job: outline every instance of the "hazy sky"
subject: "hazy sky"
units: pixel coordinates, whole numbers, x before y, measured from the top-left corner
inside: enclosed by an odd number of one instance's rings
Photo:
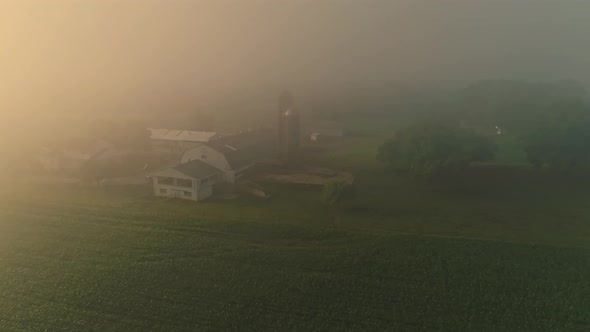
[[[388,81],[416,83],[454,83],[486,78],[517,78],[544,80],[571,78],[590,84],[590,1],[582,0],[237,0],[0,0],[0,111],[4,113],[47,114],[68,110],[140,109],[146,107],[165,107],[173,101],[182,100],[187,103],[198,103],[201,97],[220,91],[237,91],[258,88],[304,90],[336,89],[350,85],[370,86]]]

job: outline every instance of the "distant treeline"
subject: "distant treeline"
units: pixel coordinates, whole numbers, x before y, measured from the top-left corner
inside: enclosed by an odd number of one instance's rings
[[[378,158],[382,161],[417,174],[432,174],[444,169],[460,170],[473,162],[493,161],[496,149],[492,135],[509,135],[521,143],[528,160],[533,166],[568,171],[590,171],[590,150],[587,146],[590,141],[590,109],[585,88],[575,82],[535,83],[516,81],[484,81],[442,96],[426,96],[419,102],[408,95],[398,100],[400,109],[389,109],[385,103],[382,109],[372,108],[360,114],[369,117],[384,117],[409,120],[410,126],[401,130],[381,147]]]

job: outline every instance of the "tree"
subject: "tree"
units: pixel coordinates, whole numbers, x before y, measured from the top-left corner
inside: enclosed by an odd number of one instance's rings
[[[587,146],[590,141],[590,111],[576,108],[574,109],[568,109],[553,113],[545,118],[537,128],[531,130],[529,134],[525,136],[524,142],[526,155],[530,163],[537,167],[546,166],[555,169],[567,171],[577,169],[587,170],[590,169],[590,148]]]
[[[391,165],[398,169],[406,170],[416,175],[431,175],[444,169],[457,170],[465,167],[474,162],[490,161],[494,159],[495,147],[491,139],[477,134],[472,130],[445,125],[428,123],[418,123],[398,132],[395,137],[384,143],[379,150],[378,157],[380,161]]]

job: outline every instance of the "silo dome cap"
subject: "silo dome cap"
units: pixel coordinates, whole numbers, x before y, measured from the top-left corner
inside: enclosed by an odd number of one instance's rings
[[[291,116],[297,113],[296,112],[296,111],[292,109],[288,109],[288,110],[284,112],[284,116]]]

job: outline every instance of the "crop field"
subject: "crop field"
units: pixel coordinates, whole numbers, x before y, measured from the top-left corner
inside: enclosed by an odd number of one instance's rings
[[[233,203],[213,201],[200,204],[152,199],[143,189],[103,190],[63,186],[33,187],[2,193],[0,216],[0,326],[3,331],[57,330],[70,331],[93,330],[345,330],[532,330],[536,331],[585,330],[590,326],[590,254],[586,248],[427,236],[401,235],[387,232],[366,232],[346,226],[332,228],[314,221],[322,218],[321,209],[306,191],[285,191],[269,209],[262,202],[243,200]],[[289,199],[299,199],[301,211],[286,210]],[[378,231],[382,225],[375,224],[373,230]]]
[[[567,177],[534,171],[526,167],[480,165],[462,174],[433,181],[414,180],[382,167],[374,158],[380,138],[361,137],[330,147],[315,160],[320,165],[345,169],[355,172],[355,192],[341,203],[336,223],[321,201],[318,189],[263,184],[271,199],[240,198],[234,201],[214,200],[198,203],[153,198],[145,187],[105,188],[86,188],[73,185],[43,185],[7,180],[0,190],[0,331],[48,331],[241,330],[362,330],[584,331],[590,329],[590,181],[577,177]]]

